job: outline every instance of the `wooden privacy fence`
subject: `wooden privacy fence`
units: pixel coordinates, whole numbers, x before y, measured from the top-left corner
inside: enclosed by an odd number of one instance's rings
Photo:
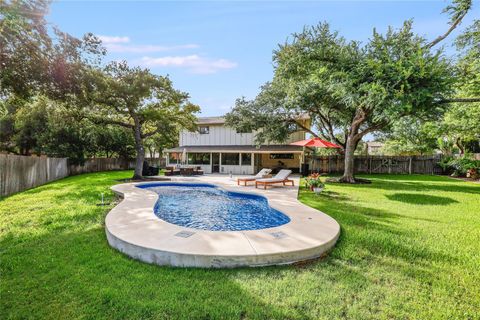
[[[61,158],[33,157],[4,154],[0,154],[0,196],[5,196],[44,184],[48,182],[66,177],[68,175],[67,158]]]
[[[76,175],[86,173],[105,171],[126,170],[135,168],[135,160],[129,160],[114,158],[93,158],[85,161],[84,165],[68,165],[68,169],[69,175]]]
[[[135,160],[129,159],[129,160],[113,158],[94,158],[86,160],[84,165],[68,164],[68,158],[53,158],[33,156],[24,156],[5,154],[0,154],[0,197],[5,196],[28,189],[42,185],[46,183],[72,175],[95,172],[133,169],[135,166]],[[146,158],[149,164],[154,166],[165,167],[165,159],[160,158],[152,159]]]
[[[442,156],[355,156],[354,164],[355,172],[358,173],[370,173],[399,174],[442,174],[443,170],[438,164]],[[344,169],[344,156],[323,156],[321,157],[312,157],[310,164],[310,170],[314,172],[335,173],[341,173]]]

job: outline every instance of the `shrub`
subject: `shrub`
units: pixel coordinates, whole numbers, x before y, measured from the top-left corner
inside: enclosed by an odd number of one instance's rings
[[[447,172],[452,172],[452,176],[465,176],[477,179],[480,173],[480,160],[475,160],[468,155],[463,156],[465,157],[459,158],[453,158],[447,161],[438,164]]]
[[[321,181],[319,173],[314,173],[310,175],[305,179],[306,183],[306,186],[312,190],[315,188],[324,187],[324,183]]]
[[[453,159],[454,161],[454,157],[450,156],[446,156],[442,158],[441,159],[438,164],[443,170],[444,174],[448,174],[449,175],[453,173],[454,171],[454,169],[450,163]]]

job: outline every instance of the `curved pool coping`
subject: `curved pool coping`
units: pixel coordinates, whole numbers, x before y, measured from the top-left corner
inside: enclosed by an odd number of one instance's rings
[[[340,226],[333,218],[317,210],[302,204],[296,198],[299,189],[281,188],[259,192],[241,188],[228,183],[216,183],[201,181],[203,183],[209,183],[232,192],[248,193],[266,197],[271,207],[287,215],[291,221],[281,226],[264,229],[240,231],[209,231],[184,227],[166,222],[155,215],[153,210],[159,195],[153,191],[135,187],[140,183],[130,183],[115,185],[111,189],[124,199],[109,212],[105,220],[106,233],[109,244],[114,248],[135,259],[154,264],[184,267],[223,268],[288,264],[320,257],[325,254],[335,245],[340,233]]]

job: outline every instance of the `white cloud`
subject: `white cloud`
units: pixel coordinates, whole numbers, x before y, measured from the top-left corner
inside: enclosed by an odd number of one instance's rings
[[[150,57],[144,57],[138,61],[142,65],[150,67],[176,67],[185,68],[189,71],[193,73],[200,74],[211,74],[223,70],[235,68],[237,65],[237,63],[230,61],[226,59],[212,59],[195,55],[190,55],[186,56],[168,56],[156,58]]]
[[[130,38],[125,36],[110,36],[98,35],[98,37],[102,42],[105,46],[106,45],[117,43],[126,43],[130,42]]]
[[[136,45],[130,43],[130,38],[126,36],[112,36],[98,35],[98,37],[102,42],[108,52],[125,53],[148,53],[170,51],[174,50],[191,49],[198,48],[199,46],[195,44],[174,45],[170,46],[152,45]]]
[[[126,53],[147,53],[160,52],[176,50],[198,48],[199,46],[195,44],[176,45],[172,46],[148,45],[124,45],[116,43],[108,43],[110,44],[105,44],[105,46],[109,52]]]

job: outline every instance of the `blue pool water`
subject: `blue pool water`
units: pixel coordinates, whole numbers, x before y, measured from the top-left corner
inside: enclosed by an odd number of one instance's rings
[[[158,193],[159,198],[154,208],[155,214],[160,218],[170,223],[186,227],[214,231],[228,231],[253,230],[273,227],[285,224],[290,221],[289,217],[269,206],[266,198],[258,195],[230,192],[209,184],[165,183],[151,183],[137,186],[141,188],[145,188]]]

